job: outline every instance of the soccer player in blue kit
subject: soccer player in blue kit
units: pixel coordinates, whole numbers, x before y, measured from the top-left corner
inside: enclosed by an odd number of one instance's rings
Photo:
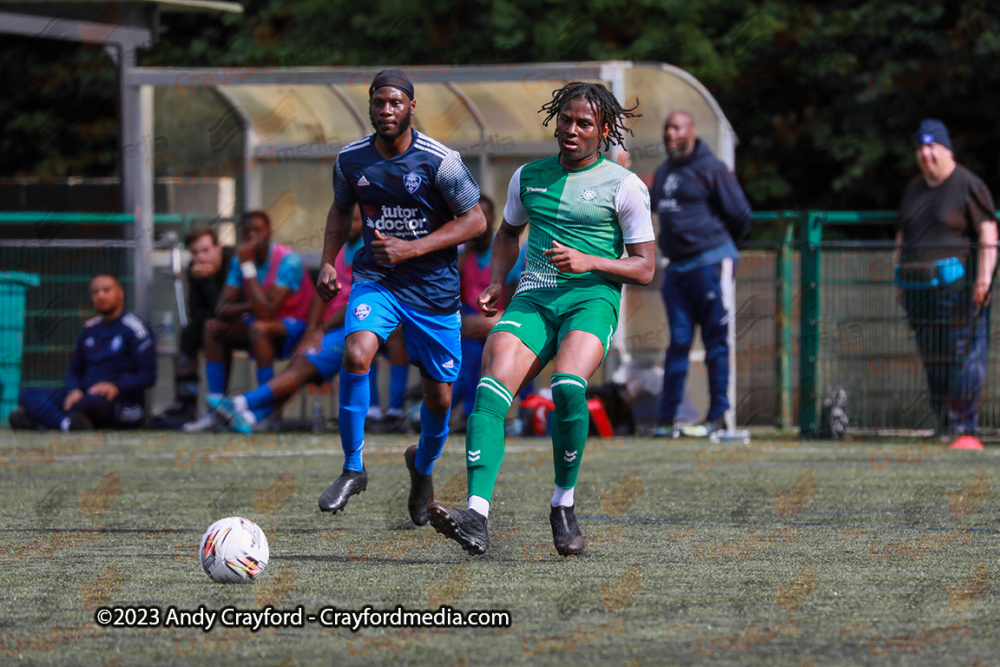
[[[348,236],[354,204],[360,202],[364,220],[364,247],[356,253],[353,265],[353,284],[347,308],[345,349],[340,374],[340,433],[345,456],[343,472],[319,498],[320,510],[336,513],[344,508],[350,497],[367,489],[368,475],[363,463],[364,424],[370,401],[369,369],[381,343],[401,323],[409,360],[420,369],[424,397],[419,443],[407,449],[404,456],[411,480],[408,508],[412,523],[421,526],[428,522],[427,506],[433,499],[432,468],[447,439],[452,387],[461,366],[461,340],[460,289],[456,246],[483,233],[487,223],[479,205],[480,191],[458,154],[410,127],[416,107],[413,84],[402,70],[384,70],[375,76],[370,87],[369,115],[376,132],[343,148],[336,159],[333,175],[334,201],[327,218],[325,242],[316,291],[327,301],[341,289],[333,262]]]

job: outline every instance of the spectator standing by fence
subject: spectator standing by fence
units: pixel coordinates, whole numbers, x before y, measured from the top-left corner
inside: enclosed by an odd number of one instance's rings
[[[996,262],[997,222],[993,198],[983,181],[968,169],[956,163],[947,127],[938,119],[923,119],[915,138],[916,160],[921,174],[910,182],[902,198],[896,244],[896,274],[897,296],[906,313],[908,324],[913,329],[927,378],[936,436],[946,438],[975,433],[983,394],[988,353],[990,290]]]
[[[653,436],[710,436],[715,430],[725,430],[724,415],[730,409],[729,392],[731,381],[729,333],[735,313],[734,270],[738,252],[736,246],[748,232],[752,217],[751,208],[735,176],[697,136],[694,118],[689,112],[677,110],[670,113],[665,122],[664,135],[667,159],[656,173],[651,193],[652,205],[660,220],[660,249],[669,262],[664,278],[662,290],[670,331],[670,341],[666,354],[658,424]],[[682,429],[674,422],[683,394],[695,324],[700,327],[709,379],[710,405],[703,423]]]

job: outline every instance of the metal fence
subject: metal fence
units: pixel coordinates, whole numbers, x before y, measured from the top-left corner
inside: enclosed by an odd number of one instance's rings
[[[736,313],[735,352],[738,395],[736,408],[738,424],[800,428],[804,434],[814,434],[821,428],[822,396],[830,386],[841,386],[847,392],[852,431],[929,429],[933,427],[922,361],[901,307],[896,301],[893,280],[893,251],[891,242],[849,242],[824,239],[823,229],[842,225],[850,238],[852,225],[895,226],[895,213],[806,211],[755,213],[755,226],[774,228],[773,241],[749,243],[742,251],[736,272]],[[137,258],[130,235],[133,216],[117,214],[0,213],[0,265],[5,270],[42,274],[42,286],[28,290],[22,383],[45,386],[61,386],[81,321],[90,315],[89,279],[99,271],[119,276],[129,297],[135,261],[152,263],[153,286],[144,309],[152,314],[162,353],[172,349],[159,320],[168,311],[179,325],[169,262],[155,249],[152,257]],[[990,394],[989,387],[1000,387],[996,351],[990,357],[986,399],[980,413],[982,429],[990,433],[1000,429],[1000,398]],[[195,223],[211,221],[205,216],[156,215],[156,231],[173,230],[177,240]],[[992,314],[988,330],[996,326]]]
[[[174,322],[178,321],[171,283],[174,277],[168,260],[158,255],[136,258],[136,244],[132,237],[133,216],[124,214],[86,213],[0,213],[0,266],[6,271],[19,271],[41,275],[41,286],[27,290],[22,368],[22,386],[62,387],[66,372],[82,322],[93,315],[88,283],[95,274],[106,273],[117,276],[126,293],[128,307],[134,310],[137,297],[133,285],[135,262],[140,261],[155,265],[153,272],[154,288],[147,297],[161,313],[173,310]],[[174,238],[181,238],[195,224],[212,220],[209,216],[158,215],[155,219],[159,231],[174,231]]]

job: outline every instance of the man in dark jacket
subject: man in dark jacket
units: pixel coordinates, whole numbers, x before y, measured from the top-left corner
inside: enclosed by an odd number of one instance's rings
[[[124,308],[124,293],[117,279],[109,274],[94,276],[90,285],[92,304],[99,315],[87,321],[77,340],[64,389],[27,388],[21,391],[19,398],[20,409],[10,415],[12,428],[42,428],[63,430],[83,430],[95,427],[136,427],[144,417],[144,393],[156,380],[156,347],[152,332],[142,321]]]
[[[192,229],[185,239],[185,246],[191,254],[191,260],[188,270],[189,283],[188,304],[189,321],[180,334],[179,352],[175,357],[175,402],[162,413],[154,418],[154,426],[161,428],[178,428],[196,418],[199,380],[198,371],[198,355],[203,346],[203,335],[206,321],[212,319],[225,282],[227,268],[231,261],[233,248],[221,246],[216,231],[207,226],[199,226]]]
[[[678,437],[683,430],[673,423],[682,397],[695,324],[700,325],[709,379],[710,405],[707,416],[701,424],[684,428],[683,435],[706,436],[725,428],[724,417],[730,407],[728,392],[731,385],[729,333],[734,313],[734,264],[738,256],[737,245],[747,233],[752,217],[751,208],[735,176],[697,136],[694,118],[687,111],[674,111],[667,118],[664,130],[667,159],[657,171],[651,193],[651,202],[660,219],[660,249],[669,261],[662,288],[670,330],[670,344],[666,353],[663,390],[659,410],[659,424],[653,435]]]

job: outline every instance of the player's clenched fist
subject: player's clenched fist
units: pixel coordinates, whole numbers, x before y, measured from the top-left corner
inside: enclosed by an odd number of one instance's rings
[[[337,273],[333,266],[329,263],[322,263],[317,281],[317,292],[324,301],[329,301],[341,291],[342,285],[337,280]]]
[[[377,230],[374,230],[375,240],[371,245],[372,252],[377,261],[381,264],[394,264],[408,259],[412,256],[408,251],[409,242],[394,236],[386,236]]]
[[[477,301],[484,315],[491,317],[497,313],[500,301],[503,291],[503,285],[494,283],[488,286],[478,297]]]

